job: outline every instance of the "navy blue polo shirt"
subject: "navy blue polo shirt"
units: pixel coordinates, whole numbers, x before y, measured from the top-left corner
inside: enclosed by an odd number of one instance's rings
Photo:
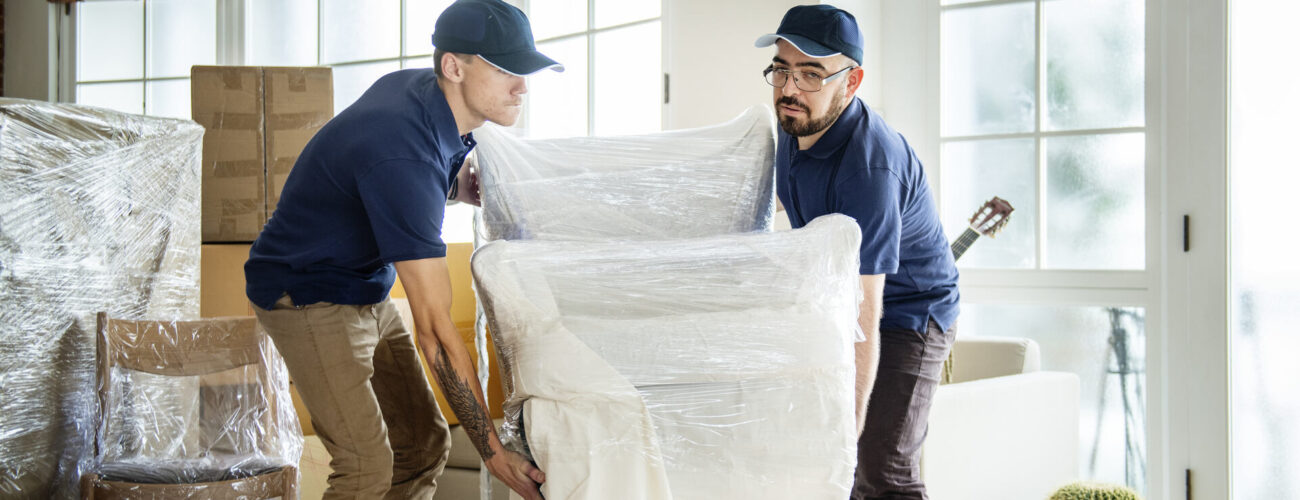
[[[777,193],[794,228],[799,228],[819,216],[836,212],[856,218],[864,236],[860,251],[860,275],[886,274],[881,328],[925,332],[927,320],[932,319],[945,331],[953,325],[958,314],[958,274],[922,165],[902,135],[892,129],[856,96],[837,120],[809,150],[799,151],[796,137],[780,131],[776,161]]]
[[[374,304],[387,297],[395,278],[393,262],[446,256],[441,234],[447,192],[469,150],[475,145],[471,134],[460,138],[454,117],[431,69],[401,70],[381,77],[353,104],[327,123],[306,145],[288,177],[276,209],[252,247],[245,268],[247,297],[256,305],[268,310],[285,292],[299,306],[323,301],[341,304]]]

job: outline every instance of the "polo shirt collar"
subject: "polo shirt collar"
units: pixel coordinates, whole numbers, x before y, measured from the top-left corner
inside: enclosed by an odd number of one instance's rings
[[[450,159],[473,148],[476,143],[471,132],[460,137],[454,116],[444,94],[435,79],[430,85],[430,89],[428,93],[427,108],[430,124],[435,134],[434,138],[440,152]]]
[[[864,115],[861,102],[855,95],[849,104],[836,121],[818,140],[814,145],[803,153],[816,159],[827,159],[834,153],[842,148],[857,128],[857,125]]]

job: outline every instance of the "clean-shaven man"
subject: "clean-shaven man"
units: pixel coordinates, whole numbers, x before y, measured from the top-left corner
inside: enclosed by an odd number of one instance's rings
[[[419,345],[449,403],[490,472],[526,499],[539,500],[544,474],[521,455],[502,449],[467,351],[450,317],[452,294],[441,231],[445,202],[460,184],[471,184],[461,167],[474,142],[471,131],[488,121],[507,126],[517,121],[526,87],[523,76],[548,68],[564,68],[536,50],[527,18],[519,9],[497,0],[457,0],[440,15],[433,34],[435,68],[403,70],[381,77],[358,100],[325,125],[306,146],[288,178],[275,213],[253,245],[245,268],[248,296],[259,319],[281,352],[320,438],[331,455],[333,472],[325,498],[431,498],[449,453],[449,432],[421,366],[411,334],[386,296],[399,275],[409,299]],[[477,196],[471,188],[461,195]]]

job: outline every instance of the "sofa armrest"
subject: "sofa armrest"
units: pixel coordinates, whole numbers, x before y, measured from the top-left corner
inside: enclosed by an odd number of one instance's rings
[[[1025,338],[976,337],[968,338],[958,337],[953,346],[952,363],[952,383],[957,383],[1002,376],[1034,372],[1040,370],[1040,352],[1038,344],[1033,340]]]
[[[922,475],[931,497],[951,500],[995,498],[1009,500],[1046,498],[1054,489],[1075,479],[1078,475],[1079,379],[1074,373],[1036,372],[939,386],[929,417],[929,430],[921,461]]]

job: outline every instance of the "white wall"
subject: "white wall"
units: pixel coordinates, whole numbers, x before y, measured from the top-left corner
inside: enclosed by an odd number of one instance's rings
[[[57,95],[56,67],[57,63],[56,11],[60,6],[43,1],[29,0],[5,2],[4,31],[5,58],[4,63],[4,96],[53,101]]]
[[[670,81],[669,96],[664,129],[673,129],[705,126],[732,119],[754,104],[771,106],[771,87],[762,80],[761,72],[770,62],[774,49],[753,47],[756,38],[776,30],[785,11],[801,2],[794,0],[665,0],[665,54]]]
[[[753,105],[772,105],[772,90],[761,78],[761,70],[768,65],[774,52],[774,48],[755,48],[752,43],[760,35],[775,32],[786,11],[796,5],[814,3],[807,0],[665,0],[665,45],[666,70],[670,75],[669,102],[666,107],[664,129],[674,129],[704,126],[729,120]],[[857,94],[875,108],[881,100],[882,92],[881,82],[882,0],[838,0],[830,3],[848,11],[856,17],[864,35],[864,83]]]
[[[833,5],[851,13],[855,17],[863,36],[863,59],[864,79],[856,95],[879,113],[885,114],[881,101],[882,97],[882,73],[881,69],[883,19],[882,0],[837,0],[823,3]]]

